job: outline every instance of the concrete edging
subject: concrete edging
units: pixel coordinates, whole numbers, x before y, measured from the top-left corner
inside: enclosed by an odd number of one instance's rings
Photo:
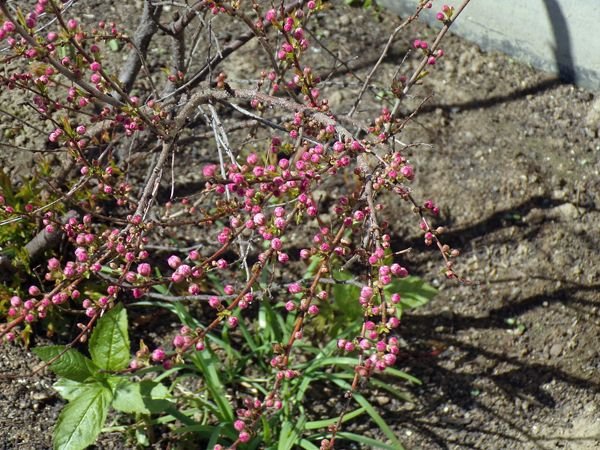
[[[486,51],[501,51],[540,70],[557,74],[564,82],[571,82],[593,90],[600,90],[600,1],[568,0],[472,0],[452,27],[451,31],[477,44]],[[399,15],[406,16],[414,12],[420,0],[377,0],[378,4]],[[436,23],[435,14],[441,10],[442,1],[434,1],[433,8],[424,11],[422,18],[431,24]],[[457,7],[459,0],[445,0],[448,4]]]

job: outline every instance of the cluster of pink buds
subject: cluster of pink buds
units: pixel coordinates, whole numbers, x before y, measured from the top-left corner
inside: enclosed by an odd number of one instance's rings
[[[440,211],[438,206],[431,200],[426,200],[423,205],[426,209],[431,211],[432,214],[437,216],[438,215]]]
[[[436,14],[436,18],[437,20],[445,23],[449,22],[452,18],[454,14],[454,7],[446,4],[445,3],[442,7],[442,11],[441,11]]]
[[[413,40],[413,48],[421,50],[424,54],[428,56],[427,60],[427,64],[431,65],[435,65],[438,59],[445,55],[443,49],[439,49],[434,52],[430,51],[429,45],[426,41],[418,39]]]

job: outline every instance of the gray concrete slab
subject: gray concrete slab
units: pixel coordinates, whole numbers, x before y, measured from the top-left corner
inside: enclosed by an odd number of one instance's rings
[[[571,82],[593,90],[600,90],[600,0],[472,0],[451,29],[455,33],[478,44],[482,49],[502,51],[541,70],[557,74],[566,82]],[[377,0],[378,4],[401,16],[406,16],[414,12],[420,0]],[[456,8],[460,4],[460,0],[441,1],[435,0],[431,9],[424,12],[423,19],[432,24],[436,23],[435,14],[441,10],[442,5],[446,3]]]

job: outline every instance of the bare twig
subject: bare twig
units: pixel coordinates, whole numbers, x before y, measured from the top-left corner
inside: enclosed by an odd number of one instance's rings
[[[406,82],[401,94],[401,97],[397,99],[391,113],[394,118],[398,115],[399,109],[401,102],[401,98],[405,96],[410,90],[414,84],[418,81],[423,70],[426,66],[430,55],[425,55],[422,59],[419,65],[415,70],[409,80]],[[438,47],[444,37],[452,25],[471,0],[463,0],[463,1],[456,11],[451,20],[447,21],[439,32],[430,48],[430,53],[434,52]]]
[[[367,76],[351,109],[347,116],[352,116],[355,112],[372,78],[382,62],[385,58],[394,40],[400,31],[404,29],[407,25],[416,20],[421,12],[425,8],[425,3],[421,3],[418,7],[415,13],[407,19],[395,29],[389,37],[387,42],[379,58]]]

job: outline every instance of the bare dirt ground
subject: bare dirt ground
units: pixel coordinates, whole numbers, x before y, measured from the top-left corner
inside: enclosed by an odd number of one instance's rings
[[[401,334],[408,347],[398,366],[424,381],[419,387],[397,386],[410,393],[413,401],[400,404],[376,393],[383,413],[408,449],[600,449],[600,266],[597,255],[600,248],[600,95],[566,84],[498,54],[484,54],[471,44],[450,35],[443,45],[446,54],[408,102],[417,105],[424,96],[435,93],[419,115],[400,137],[404,142],[423,142],[409,153],[417,168],[416,198],[432,198],[443,208],[439,223],[447,227],[446,242],[462,250],[459,269],[472,284],[463,285],[447,280],[437,271],[442,265],[438,253],[422,245],[416,221],[407,205],[399,204],[387,213],[395,231],[395,248],[412,247],[409,266],[440,289],[439,295],[427,306],[405,317]],[[329,79],[326,94],[335,108],[349,109],[359,88],[355,75],[363,80],[399,19],[335,5],[335,21],[323,21],[311,31],[329,50],[317,49],[313,55],[325,72],[335,66],[339,73]],[[50,431],[62,404],[50,388],[53,379],[48,375],[28,376],[36,361],[27,351],[14,347],[1,347],[2,370],[20,376],[4,382],[0,395],[0,449],[50,449]],[[377,97],[389,84],[414,35],[408,32],[398,39],[373,81],[359,115],[368,117],[388,100]],[[232,80],[257,65],[250,48],[229,64]],[[128,448],[114,435],[108,435],[97,448]],[[5,168],[15,167],[6,153],[0,159]]]

